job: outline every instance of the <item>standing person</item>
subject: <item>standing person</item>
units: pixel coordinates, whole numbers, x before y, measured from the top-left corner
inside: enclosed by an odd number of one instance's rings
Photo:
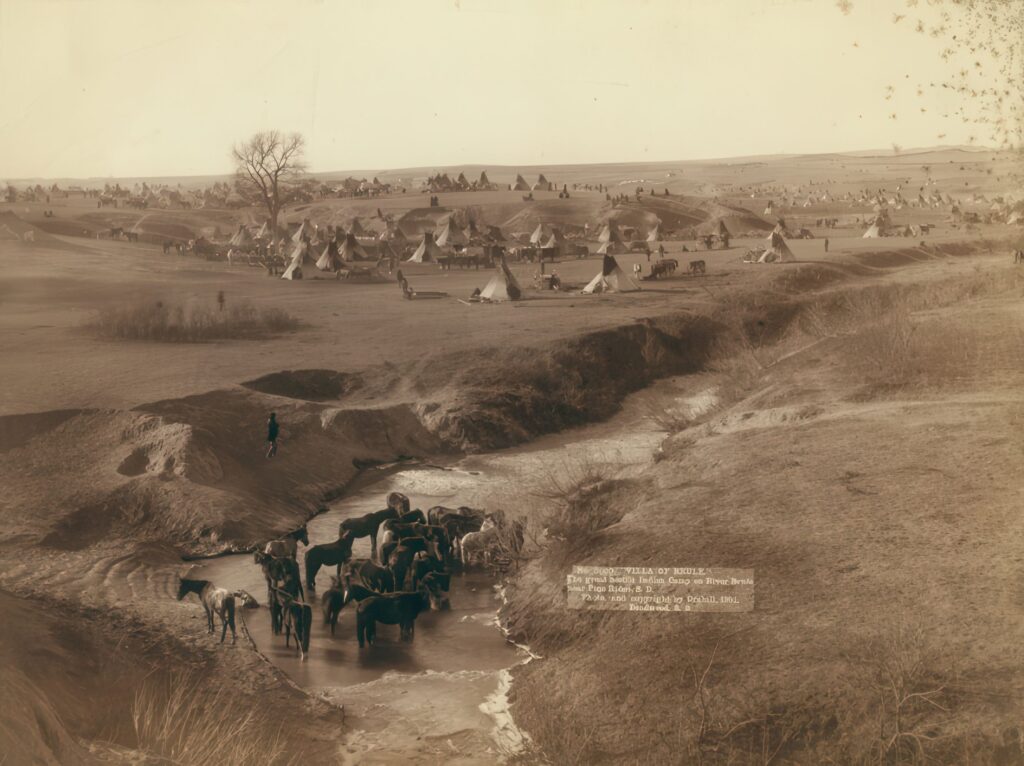
[[[276,413],[270,413],[267,426],[268,427],[267,438],[269,445],[266,457],[269,459],[275,457],[277,450],[277,441],[279,433],[279,425],[276,419]]]
[[[829,250],[829,239],[826,237],[824,240],[824,251],[827,253]]]

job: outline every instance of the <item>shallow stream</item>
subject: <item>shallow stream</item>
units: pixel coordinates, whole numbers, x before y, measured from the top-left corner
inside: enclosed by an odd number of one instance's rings
[[[285,648],[283,636],[272,637],[267,610],[241,610],[249,633],[261,652],[300,686],[344,707],[350,733],[342,762],[354,764],[416,763],[485,764],[500,762],[523,749],[524,737],[508,715],[507,696],[511,667],[531,659],[529,650],[508,642],[498,624],[499,588],[486,572],[471,572],[451,577],[451,611],[422,613],[417,620],[414,643],[401,643],[397,626],[378,626],[376,645],[359,650],[351,605],[342,612],[335,637],[322,624],[318,598],[314,597],[314,625],[308,659],[300,661],[297,651]],[[447,466],[413,465],[388,474],[340,500],[307,524],[311,546],[336,540],[340,520],[384,508],[387,493],[398,490],[409,496],[414,508],[466,505],[485,509],[504,508],[513,513],[528,510],[532,494],[572,480],[586,468],[601,464],[603,476],[626,476],[649,463],[665,435],[655,415],[669,408],[695,415],[713,404],[713,395],[701,388],[701,376],[670,378],[628,398],[620,412],[606,422],[539,439],[527,447],[471,456]],[[231,589],[245,589],[263,603],[267,593],[261,570],[247,554],[208,560],[194,575]],[[369,537],[355,542],[354,556],[369,557]],[[333,567],[317,575],[318,595],[328,587]]]

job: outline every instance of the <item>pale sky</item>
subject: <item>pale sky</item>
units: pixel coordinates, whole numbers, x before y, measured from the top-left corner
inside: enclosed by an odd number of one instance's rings
[[[905,0],[853,0],[848,14],[830,0],[292,0],[0,0],[0,178],[219,174],[231,172],[230,146],[257,130],[273,128],[304,133],[311,170],[378,169],[465,164],[521,165],[674,160],[967,143],[973,127],[940,115],[959,102],[947,91],[916,88],[941,79],[940,43],[907,27],[914,19],[936,13],[924,3],[909,9]],[[909,14],[899,25],[892,22],[894,12]],[[897,87],[887,102],[886,85]]]

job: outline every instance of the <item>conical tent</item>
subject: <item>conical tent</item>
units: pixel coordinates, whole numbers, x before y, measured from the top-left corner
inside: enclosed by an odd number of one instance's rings
[[[269,229],[268,225],[265,221],[264,223],[255,234],[255,238],[261,240],[266,238],[269,233]]]
[[[641,289],[638,283],[624,271],[619,266],[613,255],[604,254],[602,269],[581,292],[588,294],[619,292],[633,292]]]
[[[557,229],[552,231],[551,236],[540,246],[545,249],[552,248],[560,248],[564,242],[564,238]]]
[[[509,269],[503,255],[499,259],[495,273],[482,291],[480,298],[496,302],[521,299],[522,292],[514,276]]]
[[[465,172],[460,172],[456,182],[460,187],[466,188],[470,186],[469,182],[464,173]]]
[[[290,263],[282,275],[282,279],[291,280],[301,279],[303,277],[302,270],[305,259],[306,248],[303,243],[298,243],[293,251]]]
[[[609,243],[622,244],[622,239],[618,231],[617,225],[613,222],[608,222],[602,229],[597,240],[602,243]]]
[[[348,233],[338,247],[339,256],[343,261],[368,260],[370,257],[366,251],[353,234]]]
[[[308,219],[305,219],[291,238],[293,242],[298,243],[305,239],[312,239],[315,234],[315,229]]]
[[[512,187],[514,191],[530,191],[530,187],[521,174],[517,174],[515,182]]]
[[[348,234],[355,236],[367,236],[368,234],[366,230],[361,223],[358,217],[354,217],[348,228]]]
[[[660,232],[660,225],[656,224],[650,231],[647,236],[646,241],[650,243],[661,242],[663,238]]]
[[[433,234],[429,233],[424,233],[420,245],[414,253],[406,262],[419,263],[435,262],[438,258],[443,257],[444,253],[434,240]]]
[[[794,260],[794,256],[788,246],[781,234],[774,230],[767,238],[765,251],[758,260],[759,263],[781,262]]]
[[[252,244],[252,238],[249,232],[244,225],[240,225],[238,230],[232,237],[228,243],[233,247],[244,247]]]
[[[540,223],[536,228],[531,235],[529,240],[532,245],[537,245],[548,238],[551,234],[551,229],[546,224]]]
[[[731,235],[723,220],[719,220],[716,227],[714,232],[719,238],[726,239],[731,237]]]
[[[538,181],[533,185],[532,190],[543,191],[552,191],[552,184],[547,180],[543,174],[538,175]]]
[[[478,184],[481,187],[486,187],[490,186],[490,182],[486,173],[486,171],[482,171],[480,177]]]
[[[882,236],[882,234],[877,223],[872,223],[868,230],[867,229],[861,238],[877,238]]]
[[[468,238],[464,232],[458,226],[452,217],[449,217],[446,223],[437,236],[435,240],[437,245],[443,247],[450,247],[456,245],[464,246],[468,244]]]
[[[323,271],[337,271],[341,266],[341,261],[337,249],[336,243],[329,243],[324,249],[320,257],[315,264],[317,268]]]

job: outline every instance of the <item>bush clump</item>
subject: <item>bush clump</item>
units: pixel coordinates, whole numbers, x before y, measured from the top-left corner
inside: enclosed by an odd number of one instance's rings
[[[301,325],[298,319],[279,308],[257,308],[246,302],[224,307],[196,305],[170,305],[158,301],[103,309],[91,325],[93,330],[103,336],[115,339],[190,343],[230,339],[257,339],[297,329]]]

